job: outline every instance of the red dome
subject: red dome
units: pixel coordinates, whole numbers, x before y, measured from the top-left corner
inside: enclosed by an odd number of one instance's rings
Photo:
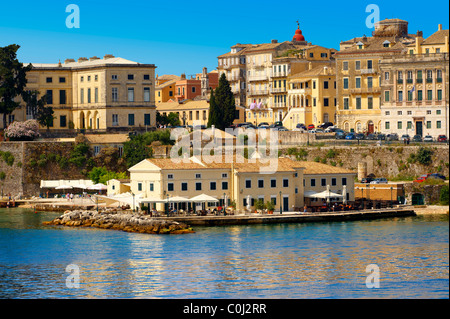
[[[303,35],[302,36],[302,31],[298,28],[295,32],[295,34],[292,40],[292,41],[296,40],[294,41],[305,41],[305,39]]]

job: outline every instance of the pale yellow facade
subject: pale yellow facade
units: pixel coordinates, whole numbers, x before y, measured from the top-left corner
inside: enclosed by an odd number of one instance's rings
[[[102,59],[95,57],[89,59],[81,58],[76,61],[68,59],[65,63],[51,64],[33,64],[33,68],[27,75],[28,83],[25,90],[38,90],[41,96],[45,94],[47,98],[47,106],[51,106],[54,111],[54,120],[50,130],[85,130],[102,131],[122,129],[127,130],[155,126],[156,120],[156,115],[154,95],[154,74],[155,66],[151,64],[142,64],[108,55]],[[22,107],[17,109],[13,113],[13,120],[21,121],[32,117],[22,101]]]

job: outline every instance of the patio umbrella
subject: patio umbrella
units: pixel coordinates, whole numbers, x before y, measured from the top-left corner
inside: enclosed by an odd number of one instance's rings
[[[216,202],[220,201],[216,198],[205,194],[203,194],[190,198],[190,201],[195,202]]]
[[[60,185],[56,187],[54,188],[56,189],[70,189],[74,188],[70,185],[62,184],[64,185]]]
[[[87,187],[87,189],[92,190],[106,190],[107,188],[107,186],[101,183],[100,183]]]
[[[346,189],[346,185],[344,185],[343,188],[343,195],[342,193],[343,197],[343,202],[345,205],[347,201],[347,197],[346,195],[347,191]]]

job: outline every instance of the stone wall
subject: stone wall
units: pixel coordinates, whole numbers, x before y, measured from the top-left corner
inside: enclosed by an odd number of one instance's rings
[[[11,195],[18,195],[23,192],[24,185],[23,178],[24,148],[24,144],[27,142],[0,142],[0,151],[4,153],[10,152],[12,158],[14,159],[9,164],[4,160],[3,155],[0,159],[0,174],[2,175],[3,179],[0,180],[1,191],[3,195],[11,193]],[[12,163],[12,165],[8,165]]]

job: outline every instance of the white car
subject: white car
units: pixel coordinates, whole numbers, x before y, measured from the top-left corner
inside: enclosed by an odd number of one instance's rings
[[[427,135],[423,138],[423,142],[433,142],[433,137],[431,135]]]

